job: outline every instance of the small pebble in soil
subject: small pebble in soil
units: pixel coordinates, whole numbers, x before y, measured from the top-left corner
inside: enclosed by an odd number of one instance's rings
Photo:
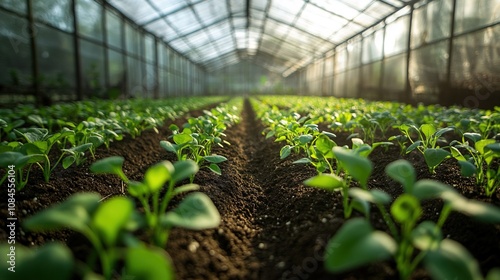
[[[297,210],[294,212],[298,214],[300,212]]]
[[[322,218],[321,222],[324,223],[328,222],[327,221],[327,219],[326,218]]]
[[[259,243],[258,248],[261,249],[265,249],[266,247],[267,246],[263,243]]]
[[[213,256],[215,255],[215,251],[214,250],[210,250],[209,253],[212,257]]]
[[[188,246],[188,250],[193,253],[195,253],[199,247],[201,245],[196,241],[191,242]]]
[[[292,223],[289,221],[287,223],[286,221],[286,226],[288,226]]]
[[[284,268],[286,264],[284,263],[286,262],[282,261],[278,263],[277,262],[276,267],[280,268]]]
[[[274,255],[270,255],[269,258],[269,260],[273,260],[274,259]]]
[[[35,202],[38,200],[37,197],[34,197],[33,200]]]
[[[217,232],[219,233],[217,234],[223,234],[224,233],[224,229],[220,228],[219,228]]]
[[[24,209],[22,209],[22,213],[26,215],[27,213],[28,212]]]

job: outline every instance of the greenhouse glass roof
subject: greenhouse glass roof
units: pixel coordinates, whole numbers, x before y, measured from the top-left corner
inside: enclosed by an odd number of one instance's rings
[[[409,0],[248,0],[109,0],[108,2],[144,28],[162,39],[179,52],[210,71],[214,71],[245,59],[250,60],[274,72],[281,73],[290,72],[306,64],[312,59],[328,51],[391,15],[414,1]]]

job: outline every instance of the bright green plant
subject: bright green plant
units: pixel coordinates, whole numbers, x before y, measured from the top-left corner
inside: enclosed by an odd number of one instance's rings
[[[461,143],[453,142],[454,145],[450,147],[452,155],[457,160],[461,167],[462,176],[475,176],[477,184],[484,187],[485,192],[487,196],[492,196],[495,191],[500,187],[500,167],[495,169],[494,160],[500,158],[500,143],[493,139],[482,139],[481,135],[477,133],[464,133]],[[469,145],[469,140],[474,143],[473,146]],[[468,152],[463,154],[461,150]]]
[[[355,219],[346,222],[329,242],[326,249],[325,262],[326,269],[332,272],[339,272],[355,268],[371,262],[384,260],[394,257],[401,279],[409,279],[416,267],[422,262],[432,276],[437,279],[483,279],[476,260],[458,243],[451,240],[443,239],[441,230],[451,211],[457,211],[483,221],[494,223],[500,222],[500,209],[488,204],[468,199],[462,196],[451,187],[436,181],[424,179],[417,181],[414,169],[406,160],[398,160],[386,166],[386,172],[389,176],[403,185],[405,193],[397,198],[390,207],[390,216],[384,209],[382,213],[392,235],[374,229],[367,220]],[[377,205],[379,209],[383,209],[390,200],[388,195],[376,190],[366,190],[353,188],[349,191],[351,196]],[[421,200],[439,198],[443,200],[444,204],[437,222],[427,221],[419,221],[422,215]],[[498,275],[498,271],[492,271],[490,275]],[[395,227],[399,223],[399,232]]]
[[[173,279],[173,267],[167,255],[157,249],[145,247],[137,241],[131,242],[132,237],[126,233],[134,226],[134,218],[137,214],[132,200],[125,197],[115,197],[103,202],[98,194],[88,193],[79,193],[70,197],[64,202],[36,214],[25,221],[23,225],[27,229],[33,231],[44,231],[59,230],[68,228],[80,233],[88,239],[93,246],[105,279],[111,279],[119,261],[124,261],[125,265],[124,270],[127,276],[135,275],[144,279]],[[54,271],[48,270],[46,266],[57,266],[57,271],[63,270],[62,274],[56,273],[62,279],[71,279],[63,276],[69,276],[75,263],[69,251],[63,245],[52,245],[52,247],[44,247],[32,258],[21,259],[21,264],[19,268],[21,275],[32,275],[37,272],[42,273],[33,277],[18,279],[46,279],[39,276],[49,272],[54,276]],[[158,266],[154,271],[157,275],[146,277],[144,267],[150,268],[153,264]],[[97,271],[97,265],[93,262],[94,256],[89,256],[87,263],[92,271]],[[47,254],[54,254],[60,258],[48,257]],[[28,268],[29,264],[39,269]],[[45,254],[40,252],[49,251]]]
[[[185,197],[178,206],[174,210],[167,212],[167,208],[173,197],[184,192],[198,190],[200,186],[193,184],[189,184],[180,186],[176,186],[176,184],[193,175],[198,171],[198,166],[194,161],[190,160],[178,161],[173,164],[168,161],[163,161],[151,167],[146,171],[143,182],[130,181],[122,171],[123,157],[110,157],[95,162],[91,167],[92,172],[100,174],[114,174],[121,178],[128,186],[128,191],[130,195],[138,199],[144,209],[144,216],[143,221],[153,242],[158,246],[162,247],[166,244],[170,229],[175,226],[198,230],[216,227],[220,224],[220,217],[219,213],[208,196],[199,192],[192,193]],[[166,189],[163,195],[161,194],[166,183]],[[152,205],[148,204],[151,200]]]
[[[32,165],[37,162],[44,160],[43,155],[39,154],[35,154],[25,155],[21,153],[12,151],[6,151],[1,153],[0,154],[0,167],[6,170],[10,165],[15,172],[15,177],[16,189],[19,190],[23,189],[27,184],[29,179],[29,175],[31,170]],[[0,180],[0,186],[6,180],[9,174],[6,172],[4,176]]]

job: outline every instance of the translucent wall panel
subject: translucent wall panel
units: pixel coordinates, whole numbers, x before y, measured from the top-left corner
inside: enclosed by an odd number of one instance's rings
[[[333,55],[331,56],[326,58],[325,60],[324,71],[324,75],[327,76],[332,76],[334,72],[334,57]]]
[[[360,70],[361,69],[357,68],[356,69],[352,69],[347,71],[346,74],[347,81],[346,86],[346,94],[345,96],[350,98],[354,98],[358,97],[359,90],[360,74]]]
[[[41,20],[53,26],[58,28],[69,32],[73,31],[73,14],[71,8],[71,0],[46,0],[44,1],[33,1],[33,11],[35,19]]]
[[[128,91],[131,96],[136,97],[140,97],[144,91],[143,87],[142,70],[142,62],[139,60],[131,57],[127,57],[127,65],[128,63],[127,71]]]
[[[325,77],[325,78],[323,81],[323,86],[322,91],[323,95],[332,95],[333,91],[333,80],[334,80],[333,76],[327,76],[329,77]]]
[[[381,97],[384,100],[400,100],[401,94],[405,91],[406,81],[406,54],[390,57],[384,61],[384,70],[383,83],[381,88],[383,93]]]
[[[108,57],[109,61],[108,65],[109,73],[109,79],[110,87],[115,88],[120,88],[121,90],[125,90],[125,71],[123,63],[123,55],[120,53],[112,50],[108,50]]]
[[[168,96],[167,77],[168,72],[165,70],[159,70],[159,96],[160,98],[164,98]]]
[[[456,15],[455,20],[455,34],[458,34],[494,23],[500,22],[499,10],[500,8],[500,0],[457,0]]]
[[[385,55],[389,56],[400,53],[406,51],[407,47],[408,38],[409,30],[409,16],[404,16],[391,23],[386,26],[386,30],[384,47]]]
[[[38,48],[37,53],[40,72],[41,77],[40,78],[42,88],[54,89],[59,93],[68,94],[69,90],[73,90],[75,83],[75,75],[74,46],[72,36],[62,32],[43,26],[39,26],[37,36]]]
[[[459,37],[455,39],[453,46],[451,82],[451,87],[457,87],[471,90],[477,87],[488,87],[500,90],[500,52],[492,50],[492,46],[500,46],[500,25],[498,25],[487,29]]]
[[[437,0],[415,10],[413,15],[413,19],[411,39],[411,47],[413,48],[421,45],[430,43],[437,40],[445,38],[450,36],[450,30],[452,11],[453,0]]]
[[[0,6],[19,13],[24,15],[27,14],[27,8],[26,1],[16,0],[3,0],[1,1],[0,2]]]
[[[146,72],[143,76],[143,80],[144,94],[143,96],[148,97],[152,99],[155,88],[156,82],[156,78],[154,65],[147,63],[145,64],[145,68]]]
[[[334,78],[334,93],[333,95],[337,97],[345,97],[346,95],[346,82],[347,74],[344,72],[340,73],[337,73]]]
[[[411,52],[409,71],[409,80],[412,90],[413,96],[415,100],[430,102],[438,102],[439,90],[442,90],[447,77],[446,76],[448,57],[448,41],[444,41],[439,43],[434,44],[420,48]]]
[[[104,49],[102,46],[89,42],[79,39],[80,46],[81,64],[81,77],[82,87],[84,94],[88,97],[98,97],[102,96],[105,83],[104,62]]]
[[[382,59],[383,55],[384,37],[384,30],[380,29],[371,34],[363,39],[362,59],[362,63],[364,64],[368,63]]]
[[[382,66],[381,60],[376,62],[362,66],[360,72],[361,77],[360,78],[360,85],[361,87],[360,92],[360,96],[365,98],[374,100],[378,97],[380,90],[380,82]]]
[[[121,49],[123,49],[122,42],[122,21],[118,15],[109,11],[106,11],[106,23],[107,41],[108,45]]]
[[[27,28],[28,24],[27,20],[12,15],[4,12],[0,11],[0,41],[3,42],[0,46],[0,87],[16,87],[20,85],[29,85],[31,82],[31,56],[29,35]]]
[[[99,41],[103,41],[102,11],[102,6],[93,0],[76,0],[76,6],[78,25],[78,30],[79,34],[88,37],[92,38]]]
[[[155,59],[155,41],[153,37],[148,35],[146,36],[144,36],[144,52],[146,60],[146,61],[151,62],[153,62]]]
[[[347,48],[348,52],[348,68],[351,69],[360,65],[361,63],[361,48],[362,44],[361,40],[359,40],[348,44]]]
[[[347,49],[343,48],[339,49],[338,48],[335,58],[335,73],[338,73],[346,69],[347,65]]]
[[[140,44],[138,31],[132,27],[129,23],[126,23],[125,26],[126,49],[128,53],[132,54],[139,55],[140,49]]]

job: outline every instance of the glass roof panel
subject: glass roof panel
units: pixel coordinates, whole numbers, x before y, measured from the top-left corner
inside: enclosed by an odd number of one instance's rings
[[[409,10],[408,5],[413,0],[257,0],[244,1],[239,0],[108,0],[108,2],[139,25],[165,41],[174,49],[187,58],[204,65],[210,70],[246,59],[250,59],[266,68],[290,73],[336,47],[386,17],[395,18],[399,16],[398,11]],[[250,2],[250,7],[245,6]]]

